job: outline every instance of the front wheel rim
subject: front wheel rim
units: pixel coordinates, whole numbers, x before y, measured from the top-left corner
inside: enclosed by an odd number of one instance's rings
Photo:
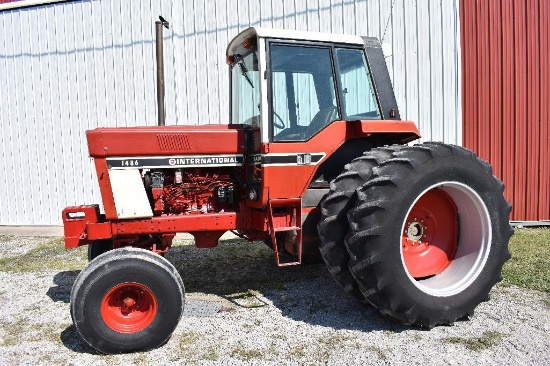
[[[109,290],[102,300],[101,305],[101,315],[103,320],[108,327],[117,332],[126,334],[139,332],[146,328],[152,323],[156,316],[158,307],[156,298],[154,294],[149,288],[142,284],[131,282],[127,282],[117,285]]]
[[[426,293],[435,296],[451,296],[462,292],[475,281],[485,266],[489,254],[492,235],[491,220],[484,201],[474,189],[460,182],[442,182],[431,186],[418,196],[410,207],[401,228],[401,259],[408,277],[415,286]]]

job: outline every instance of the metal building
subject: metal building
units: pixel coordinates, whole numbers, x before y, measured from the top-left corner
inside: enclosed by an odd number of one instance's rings
[[[389,46],[391,55],[386,58],[402,118],[416,121],[425,140],[437,140],[462,145],[462,115],[459,13],[459,1],[377,0],[268,0],[254,1],[218,0],[168,1],[95,0],[91,1],[27,1],[25,5],[41,3],[41,5],[11,8],[0,4],[0,169],[3,173],[0,179],[0,225],[56,225],[61,223],[60,211],[67,205],[101,202],[97,183],[87,151],[84,130],[101,126],[152,125],[156,124],[154,41],[154,22],[161,13],[170,22],[171,28],[165,34],[167,124],[228,123],[228,71],[225,62],[225,47],[231,38],[247,27],[254,26],[353,34],[378,37]]]
[[[495,175],[501,178],[506,185],[505,196],[513,205],[511,219],[517,221],[535,221],[550,220],[550,62],[550,2],[545,0],[528,0],[524,1],[504,0],[477,1],[471,0],[462,0],[460,5],[462,32],[462,58],[464,122],[464,146],[473,150],[493,165]]]

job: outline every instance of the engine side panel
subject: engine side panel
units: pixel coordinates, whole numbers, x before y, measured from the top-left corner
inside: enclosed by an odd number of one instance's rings
[[[118,219],[143,218],[153,217],[153,213],[147,197],[140,172],[135,169],[127,170],[110,170],[109,173]]]

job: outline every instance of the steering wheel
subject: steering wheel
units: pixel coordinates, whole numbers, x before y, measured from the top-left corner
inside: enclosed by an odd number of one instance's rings
[[[273,121],[273,125],[278,128],[281,129],[287,128],[286,127],[283,120],[277,112],[273,111],[274,116],[281,122],[279,124],[274,118]]]

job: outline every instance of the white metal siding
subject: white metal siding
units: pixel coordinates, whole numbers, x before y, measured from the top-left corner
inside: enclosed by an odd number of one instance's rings
[[[374,0],[285,0],[237,1],[233,0],[137,1],[124,0],[98,1],[58,3],[0,12],[0,225],[56,225],[61,223],[60,210],[69,205],[100,202],[97,180],[87,152],[84,130],[100,126],[154,125],[156,121],[155,63],[154,52],[154,22],[160,14],[170,21],[171,30],[165,32],[167,124],[228,123],[228,71],[225,62],[225,47],[231,38],[249,26],[269,27],[375,36],[390,44],[394,55],[387,59],[402,118],[417,121],[424,138],[461,144],[460,56],[458,1]]]

